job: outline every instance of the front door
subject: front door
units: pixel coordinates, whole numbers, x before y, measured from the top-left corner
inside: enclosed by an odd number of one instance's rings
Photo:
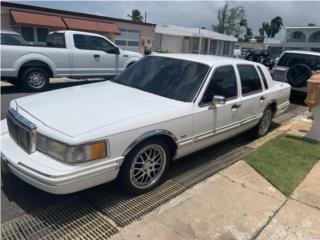
[[[238,133],[238,128],[240,125],[238,118],[238,112],[241,104],[238,97],[239,92],[238,89],[238,83],[233,65],[228,65],[226,66],[217,67],[214,72],[199,104],[195,105],[194,116],[194,135],[193,140],[195,149],[200,149],[228,138]],[[227,102],[224,105],[211,108],[214,95],[223,96]]]
[[[72,56],[73,64],[73,68],[72,75],[77,76],[108,76],[116,74],[116,62],[119,56],[113,53],[107,53],[111,50],[115,48],[115,47],[103,38],[95,36],[79,34],[73,34],[74,47]]]

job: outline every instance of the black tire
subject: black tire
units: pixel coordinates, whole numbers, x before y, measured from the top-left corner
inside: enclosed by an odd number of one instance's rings
[[[287,74],[288,83],[292,86],[298,88],[306,86],[307,82],[307,81],[312,75],[312,71],[310,67],[308,65],[304,64],[296,64],[292,66],[291,66],[288,71]]]
[[[167,144],[162,139],[158,138],[150,138],[137,146],[127,154],[121,167],[119,175],[119,180],[125,191],[135,194],[141,194],[149,191],[153,189],[160,184],[164,177],[166,173],[170,163],[171,159],[171,155],[170,150]],[[153,181],[150,176],[150,183],[145,185],[137,186],[138,182],[131,178],[144,180],[146,175],[148,175],[146,180],[148,180],[151,173],[147,173],[144,171],[152,170],[144,168],[150,168],[151,165],[147,165],[146,159],[144,159],[143,164],[137,163],[138,158],[139,160],[140,153],[149,148],[147,147],[154,147],[161,151],[165,156],[162,161],[163,161],[163,165],[160,165],[158,174],[155,174]],[[143,175],[142,179],[141,178],[142,174]],[[146,157],[146,155],[143,156]]]
[[[43,91],[48,87],[49,83],[49,76],[48,72],[44,69],[35,67],[31,67],[24,71],[21,77],[21,81],[23,88],[29,91]]]
[[[262,137],[267,134],[271,124],[272,120],[273,113],[271,107],[268,107],[264,112],[256,127],[253,129],[253,133],[256,138],[258,138]]]

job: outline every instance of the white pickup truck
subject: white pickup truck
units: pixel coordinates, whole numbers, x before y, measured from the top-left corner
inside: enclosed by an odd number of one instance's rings
[[[95,77],[111,77],[116,75],[123,70],[137,61],[143,56],[139,53],[122,50],[107,38],[98,34],[77,31],[63,30],[49,33],[47,40],[46,46],[34,46],[26,44],[9,44],[11,42],[1,41],[1,75],[3,80],[8,80],[16,85],[20,85],[26,89],[33,91],[42,91],[49,85],[49,78],[54,77],[82,78]],[[1,32],[1,36],[11,34],[17,34],[13,32]]]

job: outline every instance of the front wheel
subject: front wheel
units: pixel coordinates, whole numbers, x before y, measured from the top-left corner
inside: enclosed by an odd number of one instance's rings
[[[122,167],[120,171],[120,180],[125,189],[130,192],[136,194],[141,194],[145,192],[149,191],[159,185],[164,176],[166,172],[171,158],[170,151],[166,143],[160,139],[155,138],[146,141],[136,147],[127,155],[125,159]]]
[[[272,111],[270,107],[264,111],[264,112],[257,126],[255,127],[254,132],[256,136],[258,138],[263,136],[267,134],[268,131],[271,124],[272,118]]]

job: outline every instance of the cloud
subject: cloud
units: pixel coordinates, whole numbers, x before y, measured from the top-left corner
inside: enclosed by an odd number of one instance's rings
[[[220,1],[172,1],[168,2],[162,1],[131,1],[127,2],[119,1],[83,1],[79,2],[73,1],[41,1],[31,2],[25,1],[22,3],[48,7],[83,12],[120,18],[127,18],[127,15],[130,14],[132,9],[139,9],[143,15],[146,11],[148,22],[156,23],[161,25],[166,24],[177,25],[191,27],[205,27],[211,30],[211,25],[217,22],[217,11],[226,2]],[[229,7],[234,7],[240,5],[244,6],[246,10],[249,25],[253,30],[256,35],[263,21],[270,22],[273,17],[278,16],[282,16],[285,26],[305,26],[311,22],[320,26],[320,18],[319,16],[320,2],[312,1],[290,1],[233,1],[229,3]]]

